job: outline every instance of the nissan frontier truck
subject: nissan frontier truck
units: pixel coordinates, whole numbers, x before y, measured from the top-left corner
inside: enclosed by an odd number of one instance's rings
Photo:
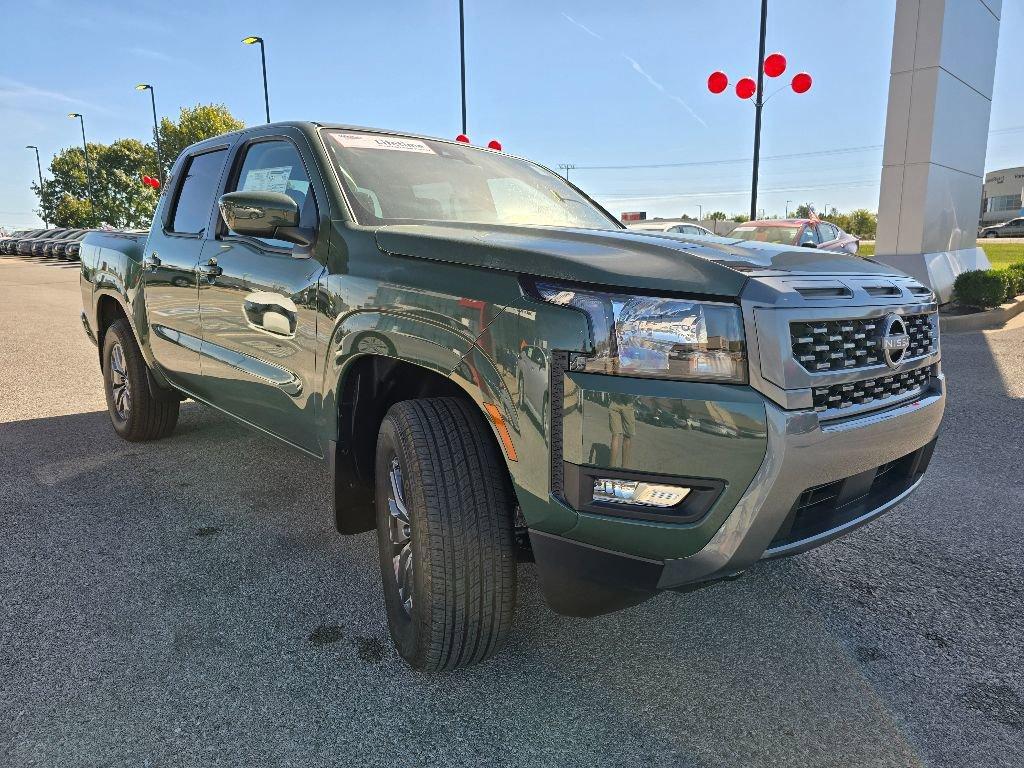
[[[481,662],[499,650],[512,624],[519,562],[534,561],[546,604],[561,614],[586,617],[626,608],[664,591],[684,592],[737,576],[761,560],[792,555],[824,543],[880,516],[918,488],[931,458],[945,403],[936,300],[928,287],[885,265],[848,254],[812,248],[629,230],[576,187],[545,167],[494,149],[411,134],[298,121],[263,125],[195,143],[175,161],[148,235],[94,232],[81,245],[82,323],[97,346],[112,428],[127,441],[157,440],[172,435],[182,399],[203,403],[324,462],[333,482],[333,519],[343,535],[376,530],[387,620],[399,654],[417,669],[435,671]]]

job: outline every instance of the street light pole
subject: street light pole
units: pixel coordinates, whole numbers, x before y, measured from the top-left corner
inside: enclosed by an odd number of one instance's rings
[[[767,10],[768,0],[762,0],[761,5],[759,49],[757,72],[757,85],[755,97],[755,122],[750,216],[751,220],[756,220],[760,145],[762,114],[762,109],[764,104],[763,89]]]
[[[467,135],[467,110],[466,87],[466,72],[465,39],[464,0],[459,0],[459,26],[460,48],[461,84],[462,135]]]
[[[158,169],[158,178],[162,188],[164,181],[161,146],[160,143],[159,130],[155,105],[155,92],[153,86],[149,84],[138,84],[135,89],[140,91],[147,90],[151,93],[151,99],[153,122],[153,126],[156,149]]]
[[[698,223],[700,223],[703,221],[702,204],[697,204],[698,210],[699,210],[699,214]]]
[[[77,118],[80,122],[82,136],[85,165],[89,195],[95,214],[99,213],[96,207],[96,203],[93,188],[92,176],[84,127],[84,116],[80,113],[69,113],[68,117],[71,119]]]
[[[785,204],[785,218],[789,219],[789,211],[788,207],[792,200],[787,200]]]
[[[41,171],[41,165],[38,147],[34,145],[27,145],[26,148],[34,150],[37,162],[37,169],[39,182],[40,196],[41,201],[43,181]],[[41,217],[45,227],[47,223],[45,217]]]
[[[266,122],[270,124],[269,102],[264,39],[258,36],[248,36],[241,41],[245,44],[250,45],[258,43],[261,51],[261,60],[265,101]]]

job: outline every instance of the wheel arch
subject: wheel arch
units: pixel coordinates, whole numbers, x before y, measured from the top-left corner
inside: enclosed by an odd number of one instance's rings
[[[496,369],[478,348],[473,348],[450,371],[418,361],[372,354],[353,354],[338,375],[336,383],[325,398],[324,413],[333,417],[332,436],[328,441],[336,528],[341,533],[357,533],[374,528],[374,465],[377,437],[380,426],[388,410],[394,403],[406,400],[433,397],[455,397],[474,404],[473,410],[479,413],[495,449],[507,462],[516,455],[513,443],[511,456],[504,446],[502,436],[484,405],[494,404],[506,422],[506,434],[511,443],[516,414],[510,396]]]

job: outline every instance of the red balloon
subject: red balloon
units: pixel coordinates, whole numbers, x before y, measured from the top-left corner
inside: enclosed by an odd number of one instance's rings
[[[711,93],[718,94],[722,93],[728,86],[728,77],[724,72],[718,71],[714,71],[708,78],[707,85],[708,89]]]
[[[464,134],[460,134],[456,136],[455,141],[463,143],[470,143],[469,137]]]
[[[491,149],[497,151],[502,151],[502,145],[499,141],[495,139],[490,141],[487,146]]]
[[[738,97],[742,99],[747,99],[753,96],[756,91],[756,84],[754,80],[750,78],[743,78],[737,82],[735,90]]]
[[[764,73],[768,76],[773,78],[782,75],[785,71],[787,63],[784,55],[776,52],[771,54],[764,59]]]
[[[141,178],[143,184],[147,185],[148,186],[150,185],[152,180],[151,177],[147,176],[148,175],[143,175]]]
[[[810,75],[804,71],[795,75],[792,80],[791,86],[794,91],[799,94],[807,92],[812,87],[812,79]]]
[[[158,190],[161,186],[160,181],[156,178],[151,178],[151,185],[154,190]]]

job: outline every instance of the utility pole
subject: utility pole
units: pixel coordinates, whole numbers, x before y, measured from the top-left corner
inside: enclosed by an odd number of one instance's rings
[[[42,195],[43,180],[41,172],[41,165],[38,147],[34,145],[27,145],[26,148],[34,150],[37,162],[37,168],[39,183],[40,199]],[[48,227],[48,224],[45,217],[41,217],[43,221],[44,225]]]
[[[788,207],[792,200],[786,200],[785,207],[785,218],[789,219],[789,209]]]
[[[573,164],[559,164],[558,168],[563,171],[563,175],[566,181],[569,182],[569,171],[577,167]]]
[[[265,46],[263,38],[258,36],[248,36],[241,41],[246,45],[259,44],[261,53],[261,60],[263,80],[263,85],[265,100],[265,106],[266,122],[270,123],[269,101],[265,52]]]
[[[90,165],[84,125],[84,118],[82,114],[78,113],[69,113],[68,117],[72,119],[77,119],[80,121],[83,146],[85,167],[87,178],[89,197],[93,207],[94,213],[98,214],[93,188],[92,174]]]
[[[768,0],[762,0],[761,5],[759,49],[757,69],[757,87],[755,95],[755,123],[753,156],[752,185],[750,209],[750,216],[752,220],[756,219],[761,128],[762,118],[762,111],[764,103],[763,93],[764,65],[766,38],[766,28]]]
[[[152,84],[140,84],[136,86],[136,90],[141,91],[149,90],[151,97],[154,136],[156,149],[158,170],[158,179],[162,188],[164,181],[161,146],[160,142],[159,129],[155,104],[155,92]]]
[[[461,102],[462,124],[462,135],[468,135],[467,122],[466,76],[465,35],[464,8],[464,0],[459,0],[459,27],[460,49],[461,77]]]

